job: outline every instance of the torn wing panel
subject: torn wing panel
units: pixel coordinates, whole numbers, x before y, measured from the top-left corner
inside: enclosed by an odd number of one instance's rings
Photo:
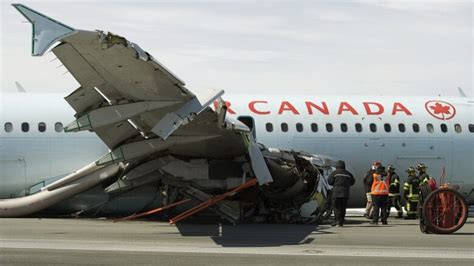
[[[113,149],[118,145],[132,138],[137,138],[141,136],[138,130],[133,127],[128,121],[121,121],[123,122],[114,123],[109,126],[96,129],[95,128],[95,132],[109,148]]]
[[[77,33],[62,40],[64,42],[70,44],[82,57],[99,76],[112,86],[125,98],[130,98],[138,100],[170,100],[189,99],[195,96],[185,88],[181,80],[175,77],[163,67],[154,61],[143,61],[136,49],[136,45],[132,46],[125,38],[109,33],[80,31]],[[63,64],[66,66],[73,66],[77,61],[66,60]]]
[[[247,127],[238,122],[229,122],[222,112],[220,120],[218,114],[207,106],[224,92],[217,92],[203,99],[199,99],[185,87],[184,83],[139,46],[120,36],[100,31],[91,31],[75,30],[71,34],[55,36],[52,40],[61,42],[52,51],[82,87],[65,98],[76,111],[76,119],[68,129],[72,131],[85,130],[93,130],[107,145],[110,149],[129,151],[129,158],[135,159],[139,151],[150,152],[139,156],[149,156],[156,153],[172,151],[178,155],[214,157],[246,154],[248,146],[244,139],[248,131]],[[40,16],[36,20],[28,14],[24,14],[35,27],[41,27],[46,31],[65,25],[32,10],[34,16]],[[176,102],[176,104],[163,106],[155,109],[149,107],[157,102]],[[131,107],[144,107],[139,110]],[[168,137],[175,141],[166,141]]]
[[[91,88],[86,88],[80,87],[69,95],[64,98],[69,104],[76,112],[76,118],[82,115],[86,112],[97,108],[102,105],[104,105],[108,102],[104,99],[100,95],[95,89]]]

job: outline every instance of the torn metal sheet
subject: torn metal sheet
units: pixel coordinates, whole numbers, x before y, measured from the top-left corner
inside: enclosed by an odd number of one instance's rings
[[[74,132],[93,129],[99,127],[107,126],[115,123],[123,121],[141,114],[142,113],[156,110],[178,104],[181,101],[145,101],[141,102],[138,102],[126,104],[113,105],[96,109],[82,116],[69,124],[65,128],[65,132]]]
[[[159,136],[163,139],[167,138],[182,125],[186,124],[192,120],[203,111],[215,100],[224,94],[223,90],[217,92],[213,92],[210,96],[200,100],[196,96],[187,102],[177,110],[171,113],[167,113],[162,119],[158,121],[151,131]]]
[[[249,151],[248,149],[250,160],[251,158],[251,165],[256,177],[257,178],[260,185],[264,185],[273,182],[273,179],[271,174],[264,159],[263,155],[260,149],[255,142],[250,142],[249,145]]]

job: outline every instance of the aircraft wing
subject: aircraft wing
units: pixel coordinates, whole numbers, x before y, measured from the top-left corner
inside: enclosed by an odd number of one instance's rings
[[[73,28],[20,4],[13,4],[15,8],[33,24],[32,56],[41,56],[57,42],[52,51],[81,86],[64,98],[76,112],[74,121],[65,127],[65,132],[71,132],[87,130],[95,132],[112,151],[96,162],[99,165],[121,162],[129,162],[147,157],[168,155],[211,158],[229,158],[247,154],[260,166],[264,160],[258,150],[247,126],[240,122],[226,118],[226,107],[221,98],[224,91],[210,91],[198,97],[187,89],[184,82],[136,44],[121,36],[107,32],[78,30]],[[264,171],[259,181],[265,183],[272,181],[268,171]],[[215,102],[219,102],[215,111],[208,106]]]

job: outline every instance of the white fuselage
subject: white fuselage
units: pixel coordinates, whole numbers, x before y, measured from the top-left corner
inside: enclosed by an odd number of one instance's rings
[[[230,104],[228,114],[233,117],[250,116],[254,119],[257,141],[267,146],[285,149],[301,150],[311,153],[324,155],[346,161],[347,168],[356,176],[356,184],[351,193],[350,206],[362,206],[364,202],[362,179],[372,162],[379,160],[384,164],[393,164],[404,181],[406,168],[422,162],[426,164],[431,175],[438,179],[445,167],[447,181],[461,186],[462,193],[469,194],[474,187],[474,102],[469,98],[397,97],[353,96],[349,97],[334,96],[242,95],[224,95]],[[73,119],[74,112],[58,94],[42,94],[14,93],[2,95],[0,113],[0,198],[18,197],[35,188],[35,184],[70,173],[108,153],[108,148],[93,132],[67,133],[55,128],[56,123],[69,124]],[[38,123],[46,124],[46,132],[39,132]],[[28,131],[21,127],[24,122],[30,126]],[[414,132],[413,124],[418,124],[419,132]],[[12,131],[8,132],[8,123],[12,124]],[[358,133],[355,127],[361,127]]]

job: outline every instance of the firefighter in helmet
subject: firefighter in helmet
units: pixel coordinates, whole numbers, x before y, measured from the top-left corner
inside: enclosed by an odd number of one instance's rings
[[[395,207],[398,213],[397,218],[402,218],[403,216],[403,211],[402,206],[400,200],[401,200],[400,189],[400,179],[398,175],[395,171],[395,167],[392,165],[388,165],[386,171],[387,169],[387,174],[390,181],[389,190],[389,206],[388,210],[389,214],[390,212],[391,207]]]
[[[420,181],[422,185],[427,184],[430,178],[429,174],[427,172],[427,168],[425,164],[421,163],[419,163],[416,168],[416,169],[418,172],[418,178]]]
[[[417,215],[417,209],[419,200],[419,196],[420,186],[421,181],[417,175],[416,176],[416,171],[414,167],[409,167],[407,171],[408,177],[405,183],[403,188],[404,192],[404,197],[406,201],[406,207],[407,215],[406,219],[416,219]]]

